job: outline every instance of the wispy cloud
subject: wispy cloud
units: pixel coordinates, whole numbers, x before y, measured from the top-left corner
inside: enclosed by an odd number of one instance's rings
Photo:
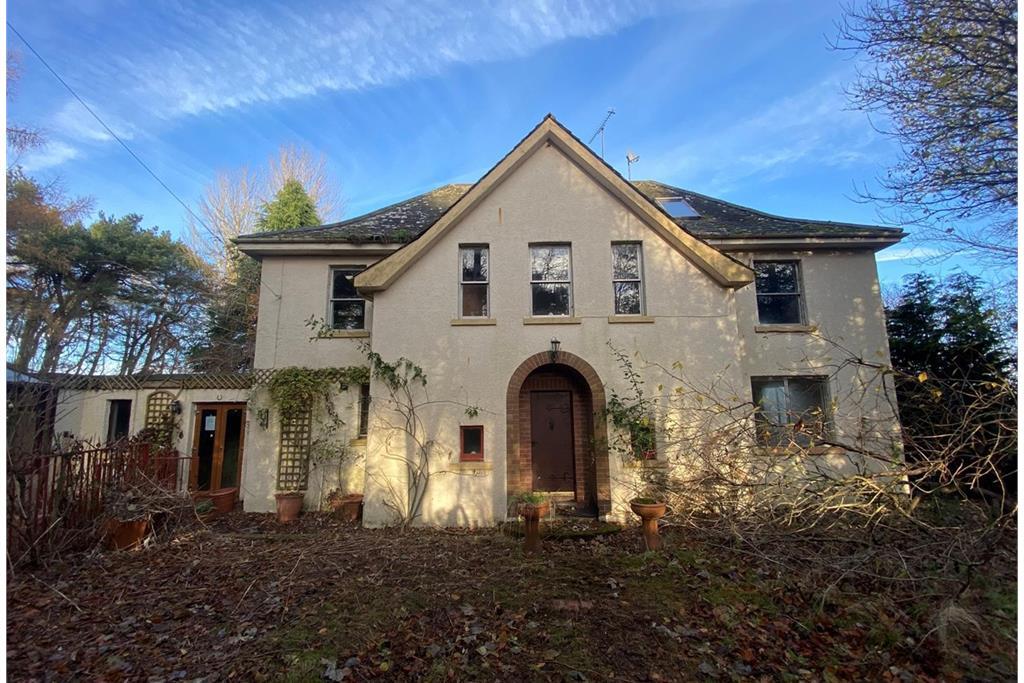
[[[812,159],[815,166],[844,167],[870,159],[870,146],[875,140],[862,113],[846,110],[839,78],[832,77],[821,81],[799,93],[767,103],[760,113],[732,122],[712,122],[703,130],[680,132],[688,141],[663,154],[652,156],[644,171],[653,177],[668,178],[684,183],[698,181],[706,191],[725,194],[733,187],[748,179],[769,180],[785,176],[801,163]]]
[[[68,99],[62,107],[51,117],[48,128],[64,136],[77,140],[89,142],[106,142],[114,139],[88,112],[81,103],[73,99]],[[134,135],[134,130],[119,119],[93,103],[89,103],[90,108],[97,112],[116,134],[123,139],[131,139]]]
[[[19,161],[20,166],[27,172],[35,172],[54,167],[80,156],[79,149],[61,141],[54,140],[48,142],[43,146],[25,153]]]
[[[163,36],[159,47],[92,64],[90,68],[116,91],[125,93],[159,119],[168,119],[210,112],[215,113],[259,103],[274,103],[326,92],[359,90],[391,85],[409,79],[433,76],[452,66],[520,57],[562,40],[606,35],[666,9],[665,4],[647,0],[517,0],[462,3],[435,1],[406,2],[367,0],[316,8],[291,6],[222,8],[213,5],[165,7],[147,20],[151,25],[139,27],[140,33]]]

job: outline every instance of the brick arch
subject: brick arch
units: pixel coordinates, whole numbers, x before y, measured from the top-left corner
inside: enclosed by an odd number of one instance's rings
[[[530,419],[528,411],[524,414],[521,398],[524,385],[533,373],[542,368],[549,368],[553,370],[568,368],[574,372],[589,390],[591,415],[589,421],[591,436],[587,441],[592,451],[596,481],[596,501],[599,516],[611,512],[610,481],[605,407],[606,399],[604,387],[598,375],[591,365],[581,358],[569,352],[559,351],[553,359],[550,352],[542,352],[532,355],[522,362],[512,374],[508,385],[506,399],[507,422],[506,429],[506,465],[508,498],[532,490],[532,466],[528,456],[522,451],[520,436],[524,429],[524,422]]]

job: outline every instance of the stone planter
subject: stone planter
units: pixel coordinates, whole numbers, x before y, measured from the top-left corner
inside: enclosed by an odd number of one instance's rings
[[[548,515],[550,508],[550,503],[546,501],[541,503],[519,503],[518,513],[524,518],[525,524],[525,536],[524,551],[528,554],[534,554],[540,551],[541,545],[539,529],[539,522],[541,518]]]
[[[231,512],[234,508],[237,500],[238,488],[222,488],[210,492],[209,498],[218,514],[225,514]]]
[[[304,499],[304,492],[281,492],[275,494],[277,509],[277,518],[280,523],[290,523],[297,520],[301,512]]]
[[[643,536],[646,548],[650,550],[658,550],[662,544],[658,529],[658,520],[666,515],[666,503],[630,501],[630,509],[641,518]]]

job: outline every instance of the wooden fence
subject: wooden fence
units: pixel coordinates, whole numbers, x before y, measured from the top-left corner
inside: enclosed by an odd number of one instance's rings
[[[170,491],[179,490],[181,462],[186,459],[173,449],[162,449],[148,443],[124,441],[97,448],[80,448],[72,451],[22,457],[8,461],[7,484],[7,541],[8,561],[13,564],[35,559],[55,548],[69,549],[94,540],[92,532],[103,513],[105,500],[109,492],[137,484],[155,485]]]

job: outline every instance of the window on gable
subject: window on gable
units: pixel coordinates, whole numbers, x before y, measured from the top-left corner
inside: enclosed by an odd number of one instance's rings
[[[808,446],[827,437],[829,420],[827,379],[820,377],[755,377],[751,380],[754,403],[758,406],[755,415],[758,441],[764,445],[779,446],[793,444]]]
[[[668,214],[674,218],[695,218],[700,216],[685,199],[678,197],[657,198],[659,204]]]
[[[640,243],[612,243],[612,275],[614,298],[614,314],[619,315],[641,315],[644,311],[644,296],[642,272],[642,248]]]
[[[109,407],[108,416],[107,437],[106,439],[108,443],[116,441],[128,436],[130,430],[131,400],[124,399],[120,400],[112,400],[108,401]]]
[[[571,247],[567,245],[531,245],[531,295],[533,316],[570,316],[572,312],[572,288]]]
[[[360,269],[348,268],[331,268],[330,315],[331,328],[335,330],[365,330],[365,301],[357,292],[353,282]]]
[[[487,245],[460,246],[460,316],[464,318],[479,317],[489,317],[489,249]]]
[[[758,319],[761,324],[803,324],[803,308],[801,296],[799,265],[797,261],[754,261],[753,266],[755,274],[755,290],[757,299]]]
[[[465,462],[482,461],[484,458],[484,434],[482,426],[462,426],[460,429],[460,461]]]

